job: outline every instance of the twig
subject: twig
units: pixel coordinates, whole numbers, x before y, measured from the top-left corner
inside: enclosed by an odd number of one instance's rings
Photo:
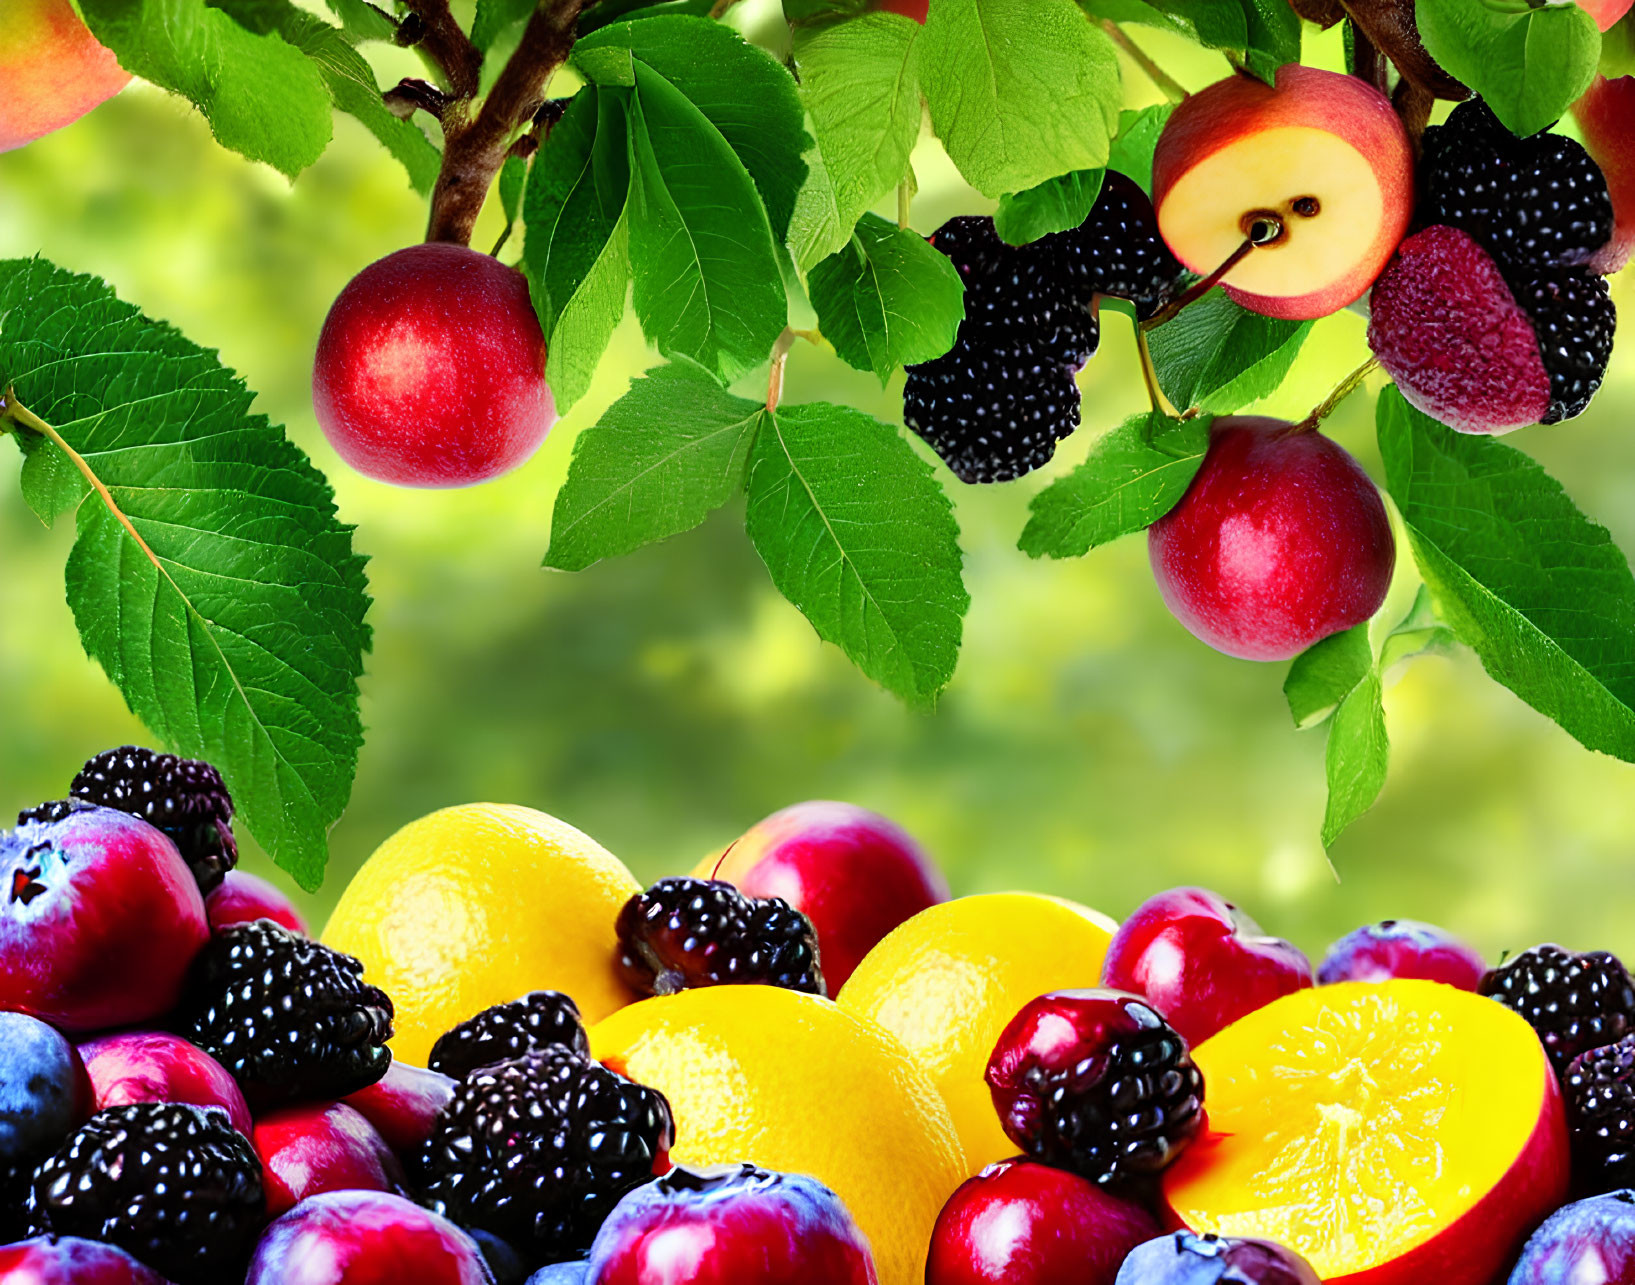
[[[776,410],[782,396],[786,363],[790,351],[797,337],[797,332],[786,326],[776,341],[772,349],[767,394],[765,405],[767,411],[772,412]]]
[[[406,78],[395,87],[382,95],[384,103],[393,114],[405,120],[411,117],[416,110],[424,110],[441,122],[444,118],[451,100],[447,93],[424,79]]]
[[[1137,46],[1115,22],[1109,19],[1103,19],[1101,25],[1103,29],[1120,49],[1124,51],[1171,101],[1179,103],[1186,100],[1191,95],[1184,87],[1167,73],[1148,55]]]
[[[462,119],[461,111],[450,111],[445,122],[445,147],[442,167],[434,190],[427,241],[468,244],[478,216],[495,177],[504,162],[514,134],[536,114],[543,104],[546,86],[571,52],[580,13],[596,0],[542,0],[525,28],[520,44],[473,119]],[[444,0],[415,0],[415,4],[443,4]]]
[[[1315,431],[1323,421],[1330,416],[1339,405],[1362,385],[1366,378],[1379,368],[1380,364],[1377,358],[1371,357],[1339,383],[1324,401],[1296,426],[1297,433]]]
[[[1139,361],[1150,402],[1154,411],[1173,419],[1183,418],[1160,387],[1145,328],[1138,325],[1135,331],[1138,349]]]
[[[479,91],[483,56],[470,40],[452,14],[447,0],[404,0],[413,17],[419,19],[419,25],[404,24],[401,32],[408,41],[424,51],[443,73],[451,93],[455,98],[470,99]]]
[[[1184,309],[1208,293],[1258,245],[1254,237],[1249,237],[1214,271],[1195,284],[1153,316],[1140,324],[1138,329],[1144,332],[1154,329],[1172,319]]]

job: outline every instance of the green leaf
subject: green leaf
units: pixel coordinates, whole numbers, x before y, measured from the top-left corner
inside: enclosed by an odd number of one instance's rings
[[[645,20],[653,17],[687,15],[706,18],[712,11],[715,0],[602,0],[582,14],[578,30],[582,38],[615,21],[628,20]]]
[[[326,0],[329,8],[340,22],[348,38],[356,42],[394,42],[398,30],[396,21],[382,8],[366,0]]]
[[[1078,228],[1088,217],[1102,186],[1104,170],[1077,171],[1051,179],[1026,191],[1002,196],[994,217],[995,228],[1002,240],[1013,245],[1024,245],[1052,233]]]
[[[747,523],[750,536],[779,590],[806,616],[821,637],[839,646],[863,672],[914,706],[929,707],[953,675],[969,598],[962,581],[962,557],[953,510],[933,471],[895,429],[853,409],[823,402],[786,407],[764,416],[751,458]]]
[[[477,0],[475,16],[470,35],[477,48],[486,52],[509,30],[525,21],[537,8],[537,0]]]
[[[666,79],[640,61],[635,64],[636,92],[631,114],[632,172],[629,249],[634,281],[634,307],[647,336],[666,357],[687,356],[727,381],[765,360],[787,319],[787,303],[766,211],[745,168],[708,119]]]
[[[1182,422],[1155,413],[1133,416],[1098,440],[1086,461],[1036,495],[1029,506],[1031,515],[1018,546],[1032,557],[1077,557],[1120,536],[1144,530],[1178,504],[1201,465],[1209,440],[1209,417],[1201,416]]]
[[[1269,84],[1273,82],[1277,70],[1283,65],[1300,61],[1302,52],[1302,32],[1301,21],[1288,0],[1241,0],[1248,33],[1245,62],[1251,72]]]
[[[804,128],[802,107],[793,79],[785,68],[730,28],[708,18],[657,15],[604,27],[575,44],[575,62],[593,65],[598,51],[625,52],[653,69],[686,97],[717,129],[755,181],[778,244],[786,237],[797,194],[808,172],[802,156],[810,142]]]
[[[347,804],[362,738],[357,682],[370,639],[364,561],[353,549],[351,528],[338,522],[329,485],[279,428],[251,412],[253,394],[211,354],[117,299],[106,285],[36,260],[0,263],[0,388],[14,387],[17,402],[54,429],[107,489],[106,503],[62,449],[35,431],[17,432],[26,456],[22,479],[25,498],[44,520],[75,510],[78,533],[67,566],[67,595],[87,652],[102,664],[135,713],[173,751],[219,766],[250,833],[307,888],[318,887],[326,859],[326,832]]]
[[[1368,626],[1363,624],[1322,639],[1294,659],[1284,685],[1284,692],[1297,728],[1306,729],[1327,719],[1374,669],[1374,658],[1370,643]]]
[[[859,221],[850,245],[812,268],[808,290],[822,332],[842,359],[857,369],[874,371],[884,385],[900,365],[931,360],[951,349],[964,314],[963,285],[952,263],[917,234],[870,213]]]
[[[749,451],[764,408],[758,403],[729,395],[704,369],[682,360],[631,381],[630,391],[578,437],[566,482],[557,495],[546,567],[579,571],[606,557],[617,556],[693,528],[744,488]]]
[[[498,194],[506,222],[492,252],[497,257],[509,241],[514,231],[519,217],[529,169],[528,157],[509,154],[501,167],[497,182]]]
[[[1389,743],[1384,717],[1382,684],[1378,671],[1371,667],[1358,685],[1341,701],[1330,722],[1325,757],[1329,793],[1320,837],[1325,847],[1331,847],[1347,827],[1373,805],[1384,788],[1388,775]]]
[[[1499,119],[1516,135],[1532,135],[1554,123],[1589,87],[1596,73],[1602,41],[1594,19],[1575,4],[1549,4],[1532,9],[1520,0],[1418,0],[1415,9],[1421,37],[1428,53],[1448,72],[1484,98]]]
[[[1420,655],[1449,653],[1457,647],[1458,640],[1453,631],[1436,617],[1433,600],[1428,586],[1422,585],[1409,612],[1383,641],[1378,668],[1384,676],[1397,665]]]
[[[1240,307],[1217,288],[1150,333],[1149,342],[1160,386],[1176,407],[1196,407],[1216,413],[1233,412],[1274,392],[1286,377],[1314,323],[1270,319]]]
[[[344,32],[283,0],[212,0],[215,6],[227,12],[247,28],[259,34],[277,34],[311,58],[318,67],[335,107],[357,118],[403,164],[416,191],[430,194],[441,167],[441,152],[412,121],[400,119],[385,107],[379,86],[368,63],[349,43]]]
[[[1222,0],[1202,5],[1193,0],[1081,0],[1082,8],[1093,17],[1123,24],[1140,24],[1171,32],[1212,49],[1229,49],[1240,53],[1248,47],[1248,29],[1241,0]]]
[[[1125,111],[1120,114],[1118,132],[1112,144],[1108,167],[1129,177],[1151,195],[1153,159],[1159,138],[1174,108],[1174,104],[1164,103],[1133,111]]]
[[[1389,489],[1407,527],[1416,559],[1441,617],[1481,659],[1489,674],[1590,748],[1635,762],[1635,577],[1606,530],[1583,515],[1555,480],[1524,453],[1489,438],[1459,435],[1408,405],[1393,387],[1382,394],[1377,407],[1378,436]]]
[[[809,173],[797,197],[789,233],[789,246],[799,267],[806,270],[846,245],[860,216],[903,181],[921,125],[919,51],[923,29],[918,23],[894,14],[876,13],[820,28],[796,28],[792,49],[800,84],[800,94],[810,120],[814,145],[805,157]]]
[[[1635,75],[1635,23],[1621,21],[1603,34],[1599,65],[1600,74],[1612,79]]]
[[[624,311],[629,284],[628,227],[624,214],[630,188],[627,94],[588,86],[577,94],[531,164],[522,202],[526,231],[523,264],[547,340],[547,373],[559,411],[567,409],[583,395]]]
[[[921,74],[933,126],[953,161],[970,184],[990,198],[1028,189],[1065,172],[1105,167],[1123,96],[1112,42],[1068,0],[935,0],[922,37]]]
[[[219,142],[253,160],[265,162],[292,178],[316,161],[328,145],[332,129],[331,95],[317,66],[302,52],[275,34],[257,34],[205,0],[80,0],[86,24],[101,43],[114,51],[124,69],[188,99],[202,112]]]

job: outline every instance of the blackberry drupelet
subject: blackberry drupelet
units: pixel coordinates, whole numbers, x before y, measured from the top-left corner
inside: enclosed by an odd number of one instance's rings
[[[1185,1041],[1148,1003],[1127,992],[1105,991],[1056,992],[1028,1003],[1001,1035],[985,1074],[1005,1134],[1029,1157],[1109,1187],[1126,1187],[1153,1177],[1173,1161],[1202,1128],[1204,1082]]]
[[[17,820],[18,826],[33,823],[53,824],[62,820],[75,812],[87,810],[95,806],[83,800],[70,798],[46,802],[20,811]]]
[[[780,898],[750,898],[725,881],[667,877],[630,899],[621,910],[615,925],[620,945],[618,969],[625,982],[643,994],[672,994],[685,989],[727,984],[765,984],[826,996],[815,930],[807,917]]]
[[[1583,1052],[1572,1061],[1562,1079],[1573,1152],[1574,1180],[1582,1195],[1600,1194],[1635,1184],[1635,1035],[1622,1037],[1617,1043]]]
[[[261,1164],[251,1144],[218,1112],[180,1104],[146,1103],[104,1109],[79,1128],[34,1174],[28,1210],[37,1232],[103,1241],[118,1246],[179,1285],[216,1285],[241,1276],[266,1217]]]
[[[1070,357],[1036,340],[989,342],[962,336],[947,355],[914,367],[904,390],[904,422],[931,446],[960,480],[969,483],[1001,482],[1018,478],[1049,462],[1058,441],[1074,432],[1080,423],[1080,401]]]
[[[234,812],[233,802],[217,769],[209,764],[134,746],[126,746],[97,755],[86,763],[71,785],[70,795],[96,805],[115,808],[146,820],[171,838],[192,870],[202,892],[207,895],[221,884],[227,872],[237,865],[238,851],[231,823]]]
[[[1579,268],[1512,273],[1508,283],[1518,304],[1528,313],[1536,335],[1541,359],[1550,380],[1551,402],[1542,423],[1552,423],[1581,414],[1600,386],[1611,358],[1617,314],[1606,281]]]
[[[1484,102],[1474,99],[1457,106],[1446,124],[1426,131],[1422,166],[1420,220],[1423,225],[1443,224],[1460,228],[1480,243],[1505,271],[1585,265],[1609,241],[1613,228],[1613,211],[1607,179],[1580,143],[1561,135],[1543,132],[1524,139],[1515,137],[1497,120]]]
[[[965,284],[965,317],[949,354],[908,368],[904,396],[904,422],[932,446],[960,479],[969,483],[1011,481],[1050,461],[1056,444],[1079,426],[1079,392],[1072,376],[1092,357],[1099,343],[1098,300],[1105,294],[1129,300],[1143,319],[1157,313],[1178,291],[1187,273],[1160,238],[1149,198],[1132,180],[1109,171],[1090,215],[1079,228],[1048,235],[1025,246],[1008,246],[997,236],[991,219],[964,216],[948,221],[929,241],[952,261]]]
[[[481,1067],[515,1058],[546,1046],[561,1045],[588,1057],[589,1045],[578,1008],[570,997],[555,991],[535,991],[517,1000],[490,1007],[440,1036],[433,1047],[427,1064],[430,1069],[460,1080]]]
[[[1561,1075],[1577,1055],[1616,1042],[1635,1029],[1635,985],[1623,963],[1608,951],[1574,954],[1555,944],[1541,944],[1521,953],[1485,975],[1479,991],[1523,1016],[1539,1035],[1553,1066]]]
[[[459,1085],[438,1118],[431,1137],[410,1162],[428,1205],[453,1221],[486,1231],[547,1262],[582,1257],[605,1218],[624,1193],[651,1180],[664,1165],[675,1135],[669,1102],[657,1091],[634,1083],[566,1047],[554,1045],[475,1071]]]
[[[358,960],[295,934],[267,919],[222,928],[207,944],[193,963],[176,1019],[177,1032],[216,1058],[232,1073],[257,1111],[289,1101],[337,1099],[374,1083],[384,1075],[392,1059],[386,1044],[392,1033],[393,1006],[387,994],[361,980],[363,966]]]

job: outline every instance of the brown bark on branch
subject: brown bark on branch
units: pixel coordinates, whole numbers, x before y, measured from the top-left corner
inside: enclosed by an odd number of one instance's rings
[[[544,103],[547,84],[571,52],[580,14],[596,0],[542,0],[527,25],[518,48],[473,117],[467,104],[456,104],[444,117],[445,148],[442,167],[433,195],[427,240],[469,244],[479,212],[518,130],[529,123]],[[418,10],[420,5],[447,7],[443,0],[412,0]]]
[[[405,0],[406,5],[423,27],[415,44],[425,52],[443,73],[452,97],[466,99],[474,97],[480,88],[482,54],[471,42],[452,14],[447,0]]]

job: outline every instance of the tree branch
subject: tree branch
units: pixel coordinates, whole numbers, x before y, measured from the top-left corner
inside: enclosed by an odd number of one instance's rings
[[[442,71],[453,96],[462,99],[474,98],[479,89],[483,55],[471,42],[452,14],[447,0],[404,0],[412,15],[420,20],[417,29],[405,24],[404,31],[416,47],[421,48]]]
[[[444,123],[445,141],[443,164],[433,195],[427,240],[469,244],[476,220],[516,132],[530,121],[544,104],[546,86],[572,50],[580,13],[596,0],[540,0],[516,51],[473,118],[456,110],[448,113]],[[416,6],[434,4],[446,8],[446,0],[412,0]]]

